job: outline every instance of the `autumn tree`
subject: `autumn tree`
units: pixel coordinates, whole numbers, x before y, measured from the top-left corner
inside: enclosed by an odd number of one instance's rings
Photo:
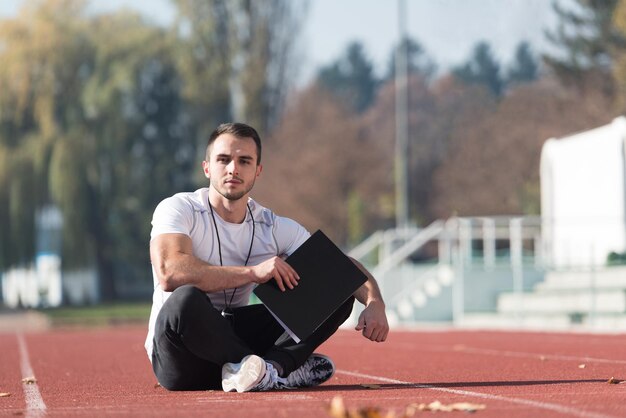
[[[581,100],[577,91],[564,87],[554,79],[544,78],[533,83],[527,83],[514,89],[502,99],[494,110],[476,117],[462,129],[455,132],[450,152],[435,174],[432,205],[433,211],[438,217],[445,218],[452,215],[469,216],[513,215],[538,214],[540,205],[539,182],[539,165],[541,149],[545,140],[592,128],[610,121],[611,101],[601,94],[590,95],[586,100]]]
[[[616,47],[614,57],[614,63],[612,73],[613,78],[616,88],[616,105],[621,114],[626,111],[626,48],[617,49]],[[620,0],[617,4],[614,11],[612,22],[614,28],[620,37],[626,38],[626,1]]]
[[[382,203],[378,191],[373,192],[372,187],[388,174],[385,154],[380,138],[366,138],[362,133],[358,117],[325,90],[312,86],[297,95],[289,107],[282,122],[265,147],[263,172],[255,187],[254,196],[260,203],[267,202],[277,213],[294,218],[310,230],[322,229],[340,245],[361,240],[365,233],[376,227],[375,223]]]

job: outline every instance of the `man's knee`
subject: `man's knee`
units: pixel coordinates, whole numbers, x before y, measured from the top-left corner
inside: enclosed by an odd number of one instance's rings
[[[355,299],[354,296],[350,296],[339,308],[337,311],[338,318],[341,323],[345,322],[350,316],[352,312]]]
[[[201,312],[212,307],[210,300],[206,294],[198,288],[192,285],[184,285],[174,290],[167,300],[165,301],[157,319],[157,323],[177,323],[182,317],[192,317],[196,316]]]

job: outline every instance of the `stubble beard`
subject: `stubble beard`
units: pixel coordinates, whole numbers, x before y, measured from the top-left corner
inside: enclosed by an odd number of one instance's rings
[[[217,182],[210,180],[211,187],[213,187],[219,194],[225,198],[230,201],[235,201],[239,200],[244,196],[250,192],[254,186],[255,182],[253,179],[249,186],[246,186],[244,190],[240,192],[232,193],[218,186]]]

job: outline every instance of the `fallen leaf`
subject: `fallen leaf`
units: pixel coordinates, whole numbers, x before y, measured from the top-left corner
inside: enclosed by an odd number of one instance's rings
[[[158,382],[154,384],[154,389],[156,389],[160,387],[161,387],[160,383]]]
[[[347,418],[347,412],[343,400],[341,396],[335,396],[331,401],[328,410],[329,415],[334,418]]]
[[[484,404],[475,404],[464,402],[448,404],[443,404],[437,400],[428,404],[413,404],[408,406],[420,411],[445,412],[461,411],[468,412],[475,412],[479,410],[483,410],[487,408]]]
[[[385,413],[379,408],[370,406],[357,409],[347,409],[341,396],[335,396],[331,401],[328,410],[330,416],[334,418],[396,418],[395,414],[392,410]]]
[[[608,381],[607,383],[612,384],[620,384],[622,381],[613,377],[611,377]]]
[[[11,396],[11,393],[0,393],[0,397],[7,397]]]
[[[587,366],[584,364],[580,364],[578,367],[578,368],[583,369]]]
[[[35,377],[34,376],[30,376],[22,379],[22,383],[29,384],[35,384],[37,381]]]
[[[369,389],[379,389],[381,386],[377,384],[362,384],[359,386]]]

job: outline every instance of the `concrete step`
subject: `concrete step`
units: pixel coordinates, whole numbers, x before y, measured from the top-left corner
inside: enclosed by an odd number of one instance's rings
[[[626,314],[619,315],[615,314],[599,314],[594,316],[584,315],[544,314],[546,315],[534,314],[519,315],[513,314],[491,313],[466,313],[461,321],[454,324],[469,329],[519,329],[549,331],[591,331],[614,332],[622,332],[626,331]]]
[[[466,313],[461,321],[454,324],[465,328],[480,329],[524,329],[547,330],[561,330],[570,328],[572,324],[569,316],[561,314],[559,315],[542,315],[532,314],[522,315],[495,313],[492,312],[488,313]]]
[[[626,288],[626,267],[622,266],[618,266],[594,270],[551,271],[546,273],[545,280],[534,287],[538,290],[552,290],[575,289],[588,289],[593,287],[607,289]]]
[[[504,293],[499,296],[497,304],[497,312],[506,313],[526,312],[532,314],[540,313],[563,314],[589,313],[593,310],[598,313],[626,313],[626,292],[622,289],[616,290],[599,290],[592,292],[585,290],[575,290],[528,293]]]

